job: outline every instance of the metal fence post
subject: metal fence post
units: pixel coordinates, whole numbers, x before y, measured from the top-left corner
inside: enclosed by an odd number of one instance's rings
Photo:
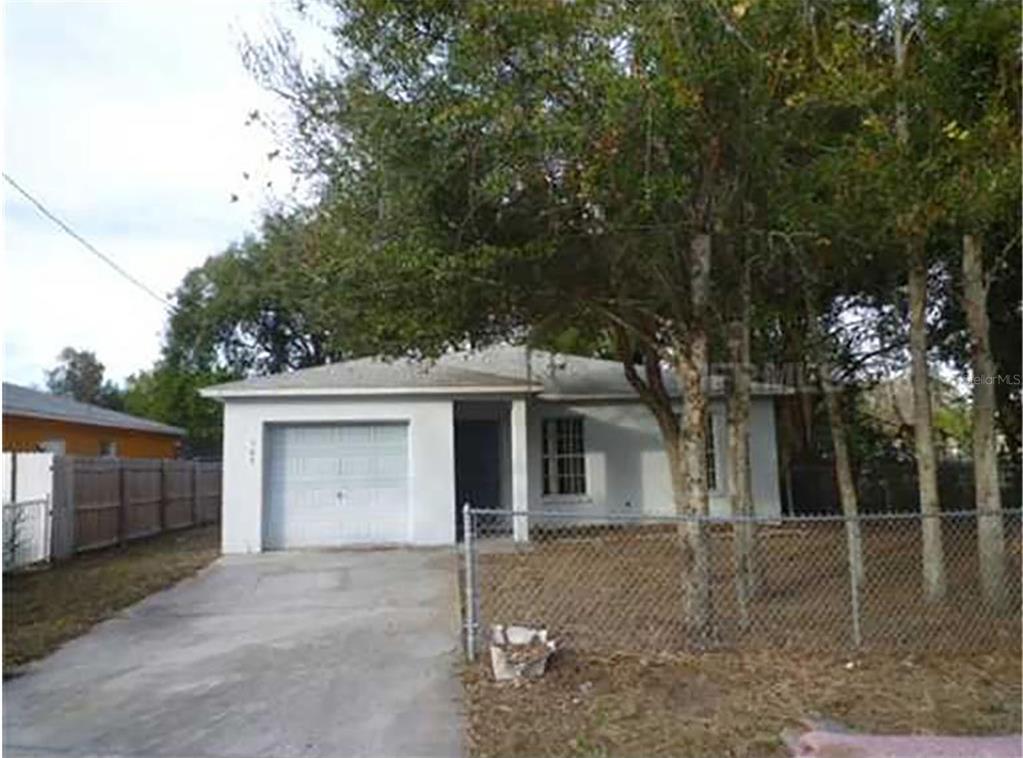
[[[861,647],[862,639],[860,609],[860,587],[862,572],[862,561],[859,518],[858,514],[854,516],[846,516],[845,520],[847,544],[847,554],[849,567],[850,587],[851,619],[853,643],[856,648]]]
[[[475,661],[476,653],[476,636],[477,624],[476,613],[474,552],[473,533],[473,521],[470,504],[466,502],[463,507],[463,543],[465,567],[465,625],[466,655],[469,662]]]

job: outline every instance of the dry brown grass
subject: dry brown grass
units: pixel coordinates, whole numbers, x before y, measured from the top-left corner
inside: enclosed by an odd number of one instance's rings
[[[214,560],[219,553],[219,525],[166,533],[156,537],[82,555],[48,569],[5,575],[3,582],[3,655],[5,675],[10,674],[12,668],[48,654],[64,642],[83,633],[96,623],[154,592],[167,587],[194,573]]]
[[[856,731],[908,734],[932,733],[964,735],[1018,733],[1021,728],[1020,657],[1018,651],[913,657],[873,654],[851,663],[848,658],[773,651],[753,653],[721,652],[651,658],[623,655],[606,657],[559,653],[544,679],[520,685],[493,682],[483,663],[467,668],[464,674],[470,752],[479,758],[525,756],[786,756],[781,737],[785,730],[798,728],[803,718],[831,718]]]
[[[481,615],[484,623],[541,625],[576,650],[643,653],[684,652],[695,643],[682,618],[682,561],[678,540],[670,528],[588,528],[540,534],[525,546],[482,542],[479,562]],[[969,520],[945,524],[945,559],[949,588],[947,600],[936,607],[925,604],[921,589],[919,523],[912,521],[869,523],[862,528],[866,582],[859,602],[863,641],[868,648],[931,649],[994,649],[1017,646],[1020,636],[1020,548],[1018,528],[1009,531],[1008,604],[999,610],[986,603],[979,588],[974,521]],[[759,590],[750,612],[748,629],[741,624],[735,594],[730,531],[716,528],[711,535],[713,601],[715,624],[711,645],[844,651],[852,646],[850,590],[844,525],[837,523],[761,529],[758,559]]]
[[[1021,731],[1019,526],[1009,530],[1008,606],[998,610],[985,603],[978,585],[974,521],[947,522],[944,535],[949,594],[937,608],[925,604],[921,594],[919,524],[911,521],[864,524],[863,535],[867,578],[861,603],[865,649],[851,664],[850,597],[844,525],[818,523],[762,529],[758,564],[759,586],[748,631],[741,627],[734,591],[730,531],[716,528],[711,535],[716,651],[699,653],[683,621],[679,543],[670,527],[585,527],[538,532],[527,546],[484,540],[479,558],[482,622],[544,625],[564,647],[543,680],[519,685],[493,683],[484,662],[465,669],[470,748],[475,756],[783,756],[781,734],[807,718],[835,719],[852,729],[880,733],[992,734]]]

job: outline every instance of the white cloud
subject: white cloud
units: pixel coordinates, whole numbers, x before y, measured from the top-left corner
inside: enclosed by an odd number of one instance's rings
[[[245,125],[250,110],[274,111],[279,104],[257,86],[242,66],[237,46],[243,31],[258,35],[274,15],[288,14],[287,6],[254,2],[186,3],[161,2],[7,4],[5,23],[5,170],[95,245],[158,292],[172,292],[186,271],[256,227],[260,209],[271,195],[287,194],[292,180],[286,165],[266,158],[276,146],[262,127]],[[106,267],[5,187],[4,272],[4,378],[23,383],[42,382],[42,372],[65,344],[95,350],[114,380],[149,366],[158,355],[165,314],[160,305]]]

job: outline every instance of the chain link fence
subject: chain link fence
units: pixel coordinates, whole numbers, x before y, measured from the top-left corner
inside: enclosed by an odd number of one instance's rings
[[[544,627],[563,644],[582,650],[648,654],[710,648],[794,648],[811,650],[898,649],[909,651],[1018,647],[1020,636],[1020,510],[979,517],[975,512],[951,512],[931,517],[940,523],[945,582],[943,598],[929,600],[924,591],[921,535],[927,519],[918,514],[902,514],[753,519],[617,516],[595,517],[569,513],[489,511],[465,508],[463,582],[467,649],[473,656],[493,623]],[[694,627],[687,589],[692,556],[686,536],[697,521],[708,565],[703,622]],[[978,520],[1003,526],[1003,553],[988,562],[987,581],[983,581],[978,543]],[[753,550],[736,550],[736,535],[741,525],[752,526]],[[736,565],[750,565],[740,586]]]

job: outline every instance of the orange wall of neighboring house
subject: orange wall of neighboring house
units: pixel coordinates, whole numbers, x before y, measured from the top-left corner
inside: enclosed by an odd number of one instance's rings
[[[103,442],[116,444],[117,457],[140,458],[176,458],[180,448],[180,437],[136,430],[102,427],[63,421],[7,415],[3,415],[2,426],[2,451],[36,451],[42,443],[52,440],[63,440],[67,455],[100,456]]]

